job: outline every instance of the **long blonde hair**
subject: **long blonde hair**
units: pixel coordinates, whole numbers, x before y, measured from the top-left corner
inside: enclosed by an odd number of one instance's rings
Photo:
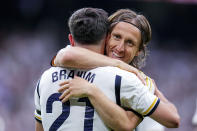
[[[129,63],[138,69],[145,65],[145,61],[147,54],[147,45],[150,40],[151,40],[152,34],[151,28],[149,23],[145,16],[138,14],[135,12],[129,9],[121,9],[117,11],[110,16],[109,17],[108,19],[110,23],[110,26],[109,33],[111,33],[116,24],[120,22],[126,22],[131,24],[138,28],[141,32],[141,42],[139,47],[140,55],[134,57],[134,59]]]

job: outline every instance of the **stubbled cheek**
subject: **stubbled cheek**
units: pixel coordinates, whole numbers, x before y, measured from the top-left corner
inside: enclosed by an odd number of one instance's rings
[[[129,63],[133,60],[134,56],[130,56],[129,60],[128,58],[128,63]]]

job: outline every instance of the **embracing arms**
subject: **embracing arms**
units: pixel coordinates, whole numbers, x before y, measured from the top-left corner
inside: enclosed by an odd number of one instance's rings
[[[98,67],[107,66],[111,66],[118,67],[122,69],[126,70],[133,73],[144,83],[145,83],[145,81],[139,71],[135,68],[129,65],[122,61],[105,56],[89,50],[84,48],[79,47],[67,46],[67,47],[60,50],[57,54],[54,60],[52,60],[52,64],[56,66],[65,67],[69,67],[83,69],[90,69]]]
[[[153,82],[153,83],[155,87],[155,95],[161,100],[160,103],[157,108],[150,117],[169,128],[175,128],[179,127],[180,123],[180,117],[175,106],[171,102],[170,103],[167,99],[162,93],[162,92],[159,91],[154,81]]]
[[[125,111],[118,106],[110,100],[94,85],[89,83],[85,80],[79,77],[75,77],[75,78],[71,80],[67,80],[59,85],[63,88],[60,88],[59,92],[63,92],[63,93],[60,97],[61,101],[63,102],[67,101],[70,97],[88,97],[91,102],[101,117],[107,125],[114,129],[121,130],[130,130],[135,128],[141,121],[141,119],[140,119],[131,112],[127,112],[128,120],[125,115]],[[150,116],[150,117],[158,122],[163,125],[169,128],[175,128],[179,127],[180,120],[179,115],[174,105],[168,101],[158,89],[157,88],[155,92],[160,99],[160,103],[156,106],[156,110],[154,110],[155,104],[154,105],[149,107],[150,109],[154,111]],[[142,105],[143,101],[141,101],[138,105]],[[146,88],[148,87],[144,87],[142,88]],[[131,113],[131,115],[128,114]]]
[[[57,66],[65,67],[69,67],[85,69],[90,69],[95,68],[101,66],[118,66],[120,61],[106,57],[106,56],[99,54],[84,48],[78,47],[67,46],[67,47],[60,50],[56,56],[56,58],[54,60],[54,64]]]
[[[137,69],[136,69],[121,61],[107,57],[85,49],[78,47],[71,47],[67,48],[67,47],[63,49],[62,49],[57,55],[54,61],[55,65],[58,66],[67,67],[82,68],[86,69],[93,68],[101,66],[116,66],[134,73],[139,75],[136,76],[140,76],[140,74]],[[131,123],[132,122],[128,122],[128,118],[125,117],[125,111],[121,114],[124,120],[120,121],[116,120],[117,118],[113,120],[109,121],[107,120],[111,117],[112,118],[116,116],[115,113],[112,113],[111,107],[115,106],[117,106],[112,109],[119,109],[113,111],[116,112],[118,117],[121,117],[118,115],[121,111],[121,108],[107,98],[105,99],[101,99],[106,97],[102,92],[98,93],[100,91],[98,91],[95,86],[95,93],[89,94],[88,94],[91,99],[89,100],[91,101],[98,112],[100,111],[99,115],[104,117],[105,118],[101,118],[106,122],[106,124],[114,129],[116,129],[122,127],[125,129],[131,128],[132,127],[128,127],[126,123]],[[174,128],[179,126],[179,116],[175,106],[166,99],[161,92],[158,89],[154,92],[156,93],[155,95],[161,99],[161,101],[157,108],[150,117],[154,119],[165,126],[170,128]],[[137,125],[138,121],[134,121],[137,123],[133,125],[133,127]],[[110,105],[108,103],[113,104],[109,106]],[[105,107],[106,108],[101,108],[101,107]],[[143,79],[141,76],[141,80]],[[102,106],[99,104],[103,104]],[[118,110],[120,111],[118,114]],[[68,99],[69,97],[65,98]]]
[[[64,93],[60,96],[60,100],[61,98],[62,102],[66,102],[70,97],[88,97],[91,103],[94,107],[98,113],[99,115],[103,120],[105,124],[116,131],[130,131],[136,128],[136,126],[143,120],[131,112],[127,112],[113,102],[106,96],[105,96],[101,90],[94,85],[79,77],[75,76],[74,79],[71,80],[67,80],[60,84],[61,87],[63,87],[59,89],[59,92],[63,92]]]

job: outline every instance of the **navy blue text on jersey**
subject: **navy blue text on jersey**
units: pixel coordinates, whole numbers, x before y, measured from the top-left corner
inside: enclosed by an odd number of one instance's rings
[[[91,72],[83,71],[69,70],[70,71],[66,70],[59,70],[61,71],[56,71],[52,73],[52,82],[56,82],[56,81],[65,79],[74,78],[75,75],[81,77],[86,80],[90,82],[91,83],[93,82],[96,75],[96,74]]]

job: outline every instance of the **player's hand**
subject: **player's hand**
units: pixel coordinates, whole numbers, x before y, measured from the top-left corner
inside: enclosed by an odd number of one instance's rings
[[[75,76],[74,79],[63,81],[65,82],[60,83],[61,88],[57,91],[63,94],[58,98],[63,102],[63,103],[67,101],[69,98],[74,97],[80,98],[83,97],[87,97],[87,95],[91,90],[93,85],[87,81],[79,77]]]
[[[121,61],[119,61],[119,65],[118,66],[119,68],[127,71],[133,73],[141,80],[144,85],[146,85],[146,82],[143,76],[138,69]]]

